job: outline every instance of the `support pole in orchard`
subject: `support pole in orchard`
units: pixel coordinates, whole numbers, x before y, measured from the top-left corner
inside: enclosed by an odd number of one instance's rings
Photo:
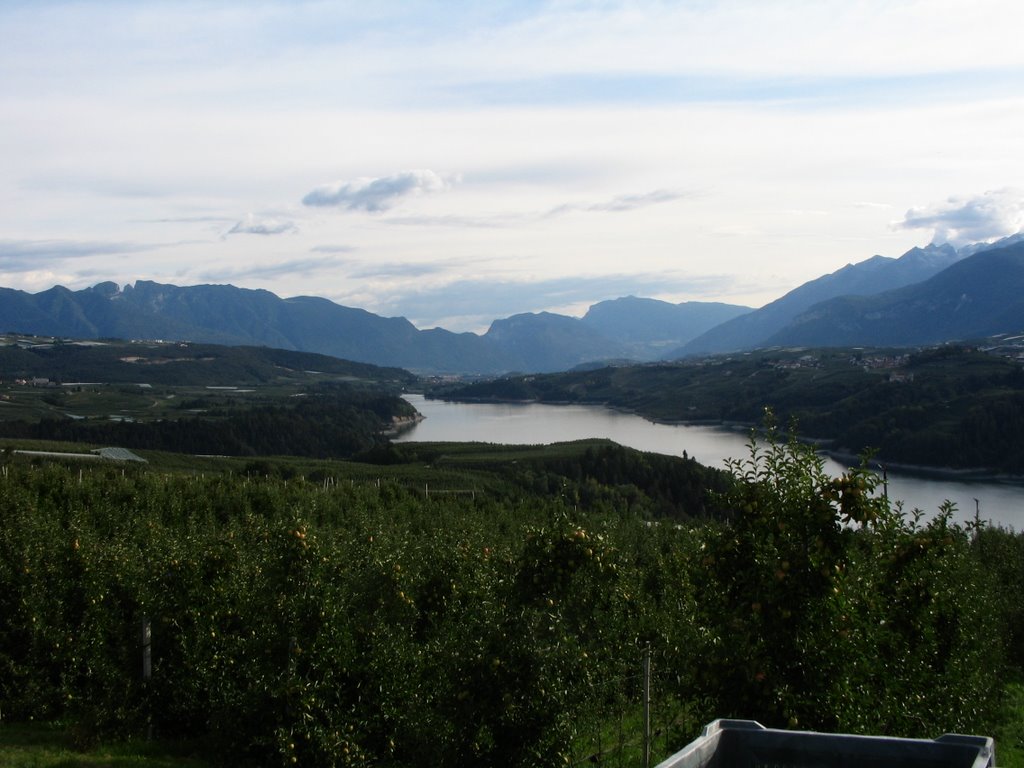
[[[141,624],[142,671],[142,680],[147,681],[152,677],[152,646],[151,623],[148,617],[143,617]]]
[[[152,637],[151,622],[149,618],[144,616],[141,622],[141,631],[140,635],[142,655],[142,664],[141,675],[144,687],[152,677]],[[147,713],[147,719],[146,736],[147,740],[153,740],[153,733],[152,716],[151,711]]]
[[[643,768],[649,768],[651,757],[650,691],[651,677],[651,657],[650,642],[644,648],[642,660],[643,678],[642,688],[643,710]]]

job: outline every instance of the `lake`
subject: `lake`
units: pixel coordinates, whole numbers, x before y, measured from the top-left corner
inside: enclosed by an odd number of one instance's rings
[[[453,403],[427,399],[421,395],[406,395],[405,399],[427,418],[396,438],[395,442],[481,442],[501,444],[544,444],[591,438],[606,438],[622,445],[645,451],[680,456],[684,453],[706,465],[721,468],[727,458],[746,458],[748,433],[709,426],[657,424],[639,416],[599,406],[529,404],[481,404]],[[891,500],[903,500],[905,510],[917,508],[932,516],[945,499],[956,504],[958,521],[974,519],[976,499],[982,518],[1017,531],[1024,530],[1024,485],[986,481],[969,481],[923,476],[888,470],[888,490]],[[826,470],[834,476],[847,468],[831,458],[826,461]]]

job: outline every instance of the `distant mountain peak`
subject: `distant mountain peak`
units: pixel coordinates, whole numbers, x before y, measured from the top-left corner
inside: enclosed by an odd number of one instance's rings
[[[765,342],[770,345],[847,346],[903,346],[975,339],[1018,330],[1024,323],[1024,244],[1022,238],[1009,245],[984,249],[957,261],[926,280],[869,296],[841,296],[824,301],[809,308]]]
[[[991,242],[981,242],[965,246],[959,249],[960,256],[965,257],[988,250],[1009,246],[1024,241],[1024,232],[1019,232]]]
[[[618,343],[626,345],[632,357],[639,359],[661,359],[670,350],[677,348],[712,328],[731,319],[750,312],[751,308],[718,302],[701,302],[693,301],[674,304],[656,299],[629,296],[600,302],[592,305],[582,319],[583,323]]]
[[[818,303],[843,296],[869,296],[926,280],[960,260],[962,255],[949,244],[933,244],[910,249],[898,259],[877,255],[856,264],[848,264],[840,269],[805,283],[776,300],[757,310],[716,327],[671,354],[677,356],[714,353],[756,348],[785,327],[799,315]]]
[[[120,287],[116,282],[110,281],[95,284],[90,290],[95,293],[106,298],[111,299],[118,297],[121,293]]]
[[[923,264],[937,264],[948,265],[962,257],[954,246],[948,243],[937,244],[933,243],[926,246],[912,248],[901,256],[897,261],[917,262]]]

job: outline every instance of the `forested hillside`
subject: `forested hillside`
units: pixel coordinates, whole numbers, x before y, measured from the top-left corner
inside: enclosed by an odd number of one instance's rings
[[[401,368],[385,368],[315,353],[263,347],[176,342],[132,342],[116,339],[107,339],[91,342],[50,337],[30,337],[7,334],[0,342],[0,380],[45,378],[56,382],[101,382],[113,384],[143,384],[244,386],[286,381],[306,381],[316,373],[376,384],[409,384],[417,378]]]
[[[1024,473],[1024,446],[1019,439],[1024,427],[1024,371],[1015,359],[969,347],[951,345],[929,349],[774,349],[732,356],[720,356],[660,365],[616,367],[559,374],[504,378],[462,386],[436,388],[434,395],[459,400],[499,400],[606,404],[665,421],[757,424],[768,407],[785,423],[795,419],[799,434],[824,441],[827,447],[856,454],[873,449],[880,460],[932,466]]]
[[[318,457],[347,457],[383,442],[395,419],[412,419],[415,413],[409,403],[394,395],[366,393],[343,388],[336,390],[309,391],[302,399],[288,403],[203,409],[202,415],[188,414],[152,421],[129,421],[105,418],[91,419],[68,419],[46,418],[36,421],[0,421],[0,437],[35,440],[51,440],[195,454],[219,454],[235,456],[290,455]]]
[[[265,348],[198,344],[107,341],[96,343],[77,343],[50,339],[11,337],[0,348],[0,437],[61,441],[197,454],[252,456],[279,454],[324,457],[346,457],[383,443],[396,423],[415,418],[415,410],[398,394],[417,379],[404,370],[371,366],[316,354]]]

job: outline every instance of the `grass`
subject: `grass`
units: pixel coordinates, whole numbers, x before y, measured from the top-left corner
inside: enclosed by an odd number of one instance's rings
[[[191,744],[140,740],[99,745],[84,751],[76,749],[68,729],[59,724],[34,724],[0,724],[0,768],[208,768],[209,763],[196,756],[195,746]],[[625,719],[609,718],[599,728],[602,732],[593,743],[594,733],[586,727],[574,747],[578,759],[583,755],[582,762],[614,765],[638,764],[640,757],[640,715],[635,712]],[[1008,684],[1002,725],[994,732],[998,768],[1024,768],[1024,681]],[[659,729],[655,737],[655,763],[682,747],[689,739],[680,735],[680,730],[696,735],[697,715],[683,706],[681,713],[668,727],[671,735]],[[679,742],[673,746],[668,742],[673,739]]]
[[[995,734],[997,763],[1000,768],[1024,768],[1024,682],[1018,680],[1007,685],[1007,696],[1003,711],[1003,721]]]
[[[572,746],[571,765],[601,765],[617,768],[621,766],[641,766],[643,762],[643,727],[642,704],[634,701],[613,703],[594,713],[592,721],[579,723],[579,732]],[[651,766],[656,765],[677,752],[699,735],[704,723],[694,703],[681,703],[673,697],[651,701]]]
[[[0,768],[206,768],[209,764],[192,754],[190,745],[143,741],[133,741],[105,744],[83,751],[75,749],[67,729],[58,724],[0,724]]]

